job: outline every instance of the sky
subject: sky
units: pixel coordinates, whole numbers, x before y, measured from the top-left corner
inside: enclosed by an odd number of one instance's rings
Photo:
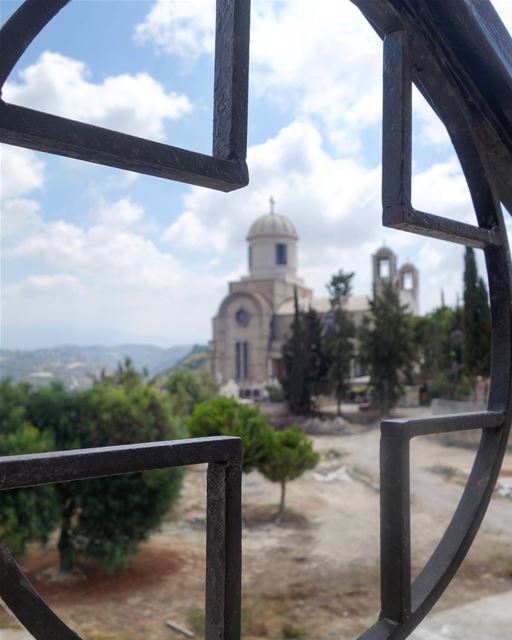
[[[384,243],[393,248],[401,261],[413,261],[420,270],[420,307],[424,314],[439,305],[443,289],[447,304],[454,304],[462,288],[463,247],[381,227],[380,201],[382,86],[382,43],[349,0],[252,1],[248,161],[251,185],[244,189],[226,194],[4,145],[0,148],[2,253],[1,294],[1,347],[6,348],[40,348],[66,344],[150,343],[162,346],[208,342],[211,337],[211,320],[227,290],[227,283],[247,273],[245,236],[252,221],[269,210],[269,196],[275,197],[276,211],[289,217],[299,233],[299,273],[318,296],[326,296],[325,282],[338,270],[355,271],[354,294],[363,295],[371,292],[371,255]],[[214,22],[214,3],[209,0],[73,0],[43,31],[23,55],[4,88],[4,100],[205,153],[211,153]],[[414,97],[414,155],[413,204],[419,209],[473,223],[474,214],[466,184],[445,129],[417,92]],[[512,32],[512,1],[493,0],[499,14]],[[22,3],[12,0],[0,0],[2,23]]]

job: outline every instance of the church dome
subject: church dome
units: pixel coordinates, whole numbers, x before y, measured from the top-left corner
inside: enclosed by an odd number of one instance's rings
[[[252,225],[247,236],[247,240],[250,241],[260,237],[264,237],[275,236],[280,238],[285,237],[295,240],[298,240],[298,235],[291,221],[286,217],[280,214],[270,212],[259,217]]]

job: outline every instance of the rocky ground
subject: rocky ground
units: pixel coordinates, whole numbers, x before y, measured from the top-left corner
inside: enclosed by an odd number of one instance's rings
[[[322,458],[318,468],[288,485],[288,514],[279,524],[274,521],[279,489],[255,472],[243,477],[244,520],[243,549],[243,638],[290,638],[333,639],[354,638],[375,620],[379,610],[378,573],[379,502],[378,485],[378,429],[351,424],[332,435],[312,435]],[[56,554],[33,547],[24,562],[25,569],[45,598],[86,640],[175,640],[181,636],[164,625],[168,619],[200,636],[202,623],[205,528],[205,468],[197,467],[188,469],[182,498],[176,512],[125,569],[111,577],[102,577],[91,565],[82,567],[87,578],[70,585],[49,581],[48,571],[56,562]],[[412,540],[414,571],[418,571],[433,550],[452,514],[474,456],[472,449],[445,445],[432,437],[413,440],[412,457]],[[460,572],[437,607],[442,612],[488,596],[512,591],[512,556],[509,549],[512,532],[512,501],[505,490],[494,498],[481,531]],[[19,640],[7,635],[6,628],[14,626],[6,614],[0,611],[0,640]],[[506,486],[512,474],[512,454],[507,454],[501,486]],[[464,636],[444,635],[434,629],[431,635],[417,635],[418,640],[434,640]],[[494,636],[479,636],[479,640],[494,640]],[[512,618],[510,605],[506,614]]]

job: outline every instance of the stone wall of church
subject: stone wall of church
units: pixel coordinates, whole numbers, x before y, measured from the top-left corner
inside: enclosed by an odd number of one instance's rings
[[[270,338],[271,309],[265,300],[259,299],[251,293],[237,292],[225,300],[218,315],[214,320],[214,365],[213,369],[222,383],[232,379],[236,381],[241,387],[248,387],[265,384],[268,378],[268,350]],[[247,353],[248,359],[246,372],[243,360],[243,353]],[[237,344],[241,345],[239,349],[237,367]]]
[[[292,299],[296,288],[300,297],[311,298],[312,294],[311,290],[304,287],[284,280],[273,279],[249,280],[250,279],[229,283],[229,290],[230,294],[238,292],[251,292],[261,294],[267,301],[274,312],[278,309],[281,304],[287,300]]]

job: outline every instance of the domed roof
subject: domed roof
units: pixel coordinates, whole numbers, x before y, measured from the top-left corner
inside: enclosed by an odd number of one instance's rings
[[[298,241],[298,235],[293,225],[289,219],[283,215],[272,212],[270,212],[259,217],[252,225],[247,236],[247,240],[252,240],[258,237],[269,236],[277,236],[281,237],[285,236]]]

